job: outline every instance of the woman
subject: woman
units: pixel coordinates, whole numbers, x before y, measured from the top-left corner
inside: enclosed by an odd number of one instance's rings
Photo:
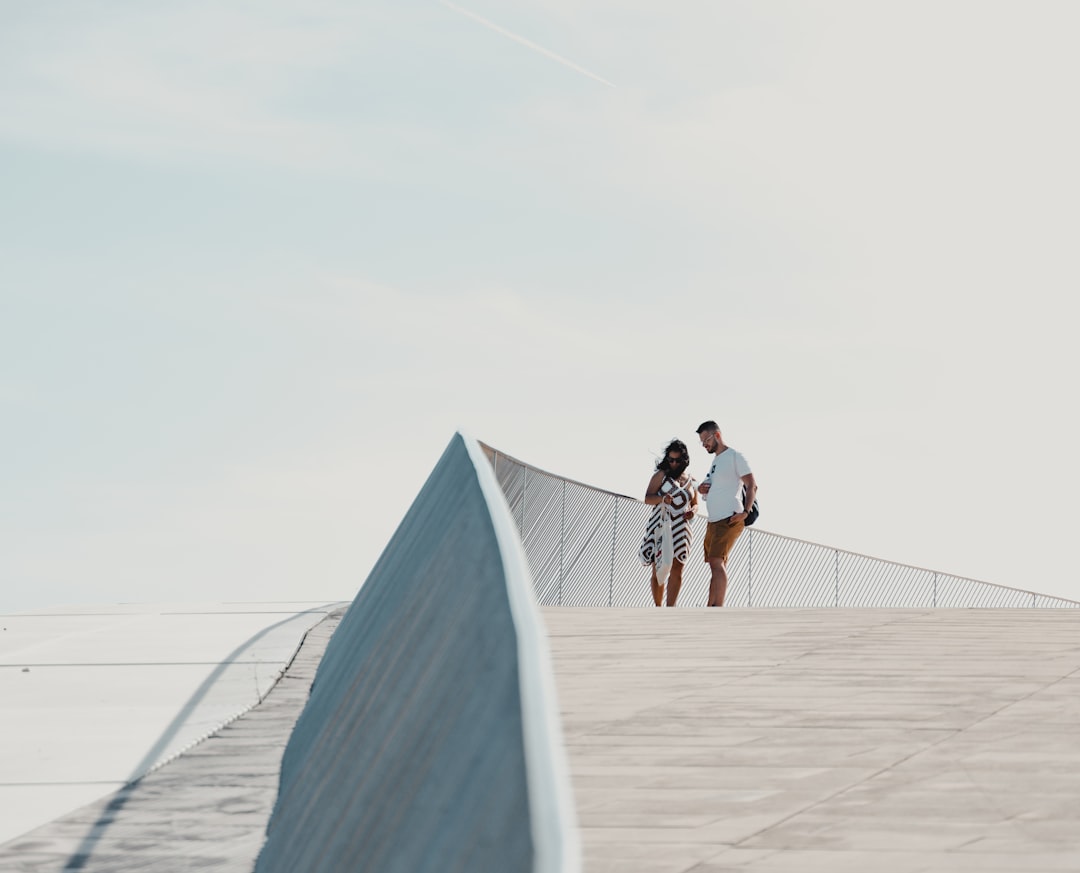
[[[663,605],[665,584],[667,582],[667,605],[674,608],[682,583],[683,568],[689,555],[691,536],[690,521],[694,516],[698,501],[698,496],[694,481],[686,472],[689,465],[689,455],[686,445],[676,438],[666,448],[647,487],[645,503],[655,507],[647,524],[645,537],[638,553],[644,565],[652,565],[651,584],[654,602],[657,607]]]

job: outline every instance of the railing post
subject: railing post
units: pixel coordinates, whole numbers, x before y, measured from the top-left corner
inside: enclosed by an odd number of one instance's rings
[[[527,468],[522,467],[522,491],[519,518],[519,528],[523,543],[525,536],[525,507],[527,491]]]
[[[564,572],[565,536],[565,509],[566,481],[563,479],[561,491],[561,513],[560,536],[559,575],[558,598],[558,604],[562,606],[562,596]]]
[[[751,529],[748,533],[748,607],[752,607],[752,548],[753,532]]]
[[[933,576],[932,603],[932,605],[935,609],[937,606],[937,595],[938,573],[934,571]]]
[[[834,550],[834,606],[839,607],[839,550]]]
[[[617,497],[613,497],[614,508],[613,519],[613,533],[611,553],[611,564],[609,584],[609,607],[613,606],[613,593],[614,571],[618,513],[618,501]]]

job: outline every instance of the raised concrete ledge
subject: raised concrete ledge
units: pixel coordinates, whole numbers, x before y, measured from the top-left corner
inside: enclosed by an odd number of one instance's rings
[[[336,873],[343,870],[413,873],[433,871],[572,873],[579,865],[573,807],[565,770],[547,652],[531,589],[531,579],[505,500],[483,455],[472,440],[459,434],[452,440],[331,640],[306,706],[283,758],[279,797],[256,869],[259,873]]]

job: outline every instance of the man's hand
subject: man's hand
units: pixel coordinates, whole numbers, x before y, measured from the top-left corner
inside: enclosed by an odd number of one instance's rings
[[[748,516],[748,512],[744,512],[736,513],[731,516],[729,520],[729,524],[734,524],[740,521],[744,521]]]
[[[701,483],[698,487],[698,491],[702,494],[706,494],[710,491],[711,483],[707,481]]]

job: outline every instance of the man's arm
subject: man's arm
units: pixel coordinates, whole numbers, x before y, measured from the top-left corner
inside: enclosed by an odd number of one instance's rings
[[[711,487],[711,479],[715,466],[715,461],[714,461],[704,479],[698,487],[699,494],[707,495]]]
[[[742,521],[746,519],[753,504],[757,489],[756,482],[752,473],[741,476],[741,480],[746,489],[746,498],[744,501],[744,508],[742,512],[736,513],[731,516],[731,522]]]
[[[741,477],[741,481],[746,489],[746,498],[744,502],[744,511],[748,512],[756,497],[757,486],[753,473],[749,473]]]

